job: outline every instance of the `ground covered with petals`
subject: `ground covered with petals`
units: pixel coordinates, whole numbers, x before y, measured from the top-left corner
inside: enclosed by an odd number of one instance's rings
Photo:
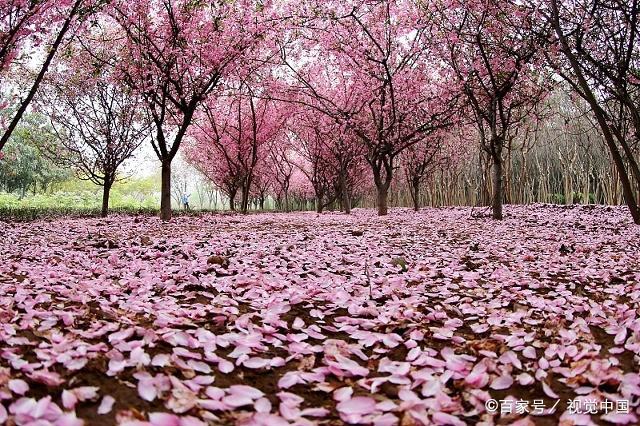
[[[538,205],[526,207],[508,206],[505,220],[498,223],[462,208],[393,211],[383,219],[366,210],[356,210],[353,215],[308,213],[179,217],[165,225],[154,217],[117,216],[107,219],[74,219],[0,224],[0,424],[79,425],[143,424],[192,426],[204,424],[276,425],[333,424],[419,425],[424,424],[638,424],[640,417],[640,228],[632,225],[625,210],[611,207],[559,207]],[[569,401],[628,401],[628,410],[588,413],[570,411]],[[527,410],[498,413],[486,411],[487,400],[528,401]]]

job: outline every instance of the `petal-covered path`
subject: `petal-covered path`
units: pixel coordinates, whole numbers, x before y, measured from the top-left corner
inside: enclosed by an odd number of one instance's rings
[[[475,217],[467,208],[396,210],[381,219],[368,210],[356,210],[353,215],[309,213],[178,217],[166,225],[154,217],[115,216],[108,219],[66,219],[20,223],[0,223],[0,425],[77,425],[145,424],[191,426],[206,424],[274,425],[339,424],[411,425],[430,424],[638,424],[640,417],[640,227],[633,226],[623,208],[587,207],[566,208],[538,205],[526,207],[509,206],[504,222]]]

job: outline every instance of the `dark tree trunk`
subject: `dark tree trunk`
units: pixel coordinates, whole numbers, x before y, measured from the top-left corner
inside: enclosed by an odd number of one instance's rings
[[[243,186],[241,190],[241,194],[240,209],[241,213],[246,214],[248,210],[248,193],[247,189]]]
[[[323,195],[323,194],[319,193],[321,194],[316,193],[316,212],[318,213],[322,213],[324,208]]]
[[[161,171],[161,194],[160,217],[162,221],[169,221],[172,215],[171,204],[171,160],[166,160],[162,162]]]
[[[412,199],[414,206],[414,211],[418,212],[420,208],[419,197],[419,182],[414,181],[411,186],[413,187],[411,188],[412,194]]]
[[[351,214],[351,202],[348,189],[346,172],[343,169],[340,173],[340,181],[341,201],[343,210],[347,214]]]
[[[235,211],[236,210],[235,203],[235,199],[237,194],[237,190],[234,190],[229,192],[229,207],[231,211]]]
[[[264,209],[265,200],[265,196],[263,195],[261,195],[259,199],[259,207],[262,212]]]
[[[500,220],[503,218],[503,195],[504,191],[503,184],[503,164],[501,156],[499,155],[493,157],[492,172],[492,181],[493,191],[491,203],[492,209],[492,215],[493,219]]]
[[[104,217],[103,218],[108,216],[109,202],[110,192],[112,184],[112,182],[105,181],[103,188],[102,206],[101,211],[101,217]]]
[[[377,199],[378,215],[383,216],[388,214],[388,185],[379,185],[377,188]]]
[[[388,157],[376,158],[368,160],[371,165],[375,184],[377,191],[377,204],[378,216],[383,216],[388,214],[388,193],[393,177],[393,158]]]

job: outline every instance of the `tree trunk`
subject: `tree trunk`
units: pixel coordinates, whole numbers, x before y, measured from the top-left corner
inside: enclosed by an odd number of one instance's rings
[[[481,204],[486,205],[490,204],[490,200],[491,198],[490,194],[488,180],[489,182],[489,159],[485,155],[485,151],[481,150],[480,153],[480,166],[481,170],[480,172],[482,177],[481,182]]]
[[[378,215],[383,216],[388,214],[388,185],[381,185],[377,187],[377,199]]]
[[[499,156],[493,156],[492,173],[492,182],[493,190],[491,206],[492,204],[492,215],[493,219],[500,220],[503,218],[503,190],[504,192],[503,183],[503,169],[502,158]]]
[[[234,190],[229,193],[229,206],[231,211],[235,211],[235,203],[236,191]]]
[[[244,186],[243,187],[241,191],[241,213],[246,214],[248,210],[249,198],[249,191],[248,187]]]
[[[171,204],[171,160],[166,160],[162,162],[161,171],[161,194],[160,217],[162,221],[169,221],[172,215]]]
[[[347,214],[351,214],[351,202],[350,197],[348,191],[345,190],[342,195],[342,200],[344,212]]]
[[[418,212],[420,208],[419,197],[419,183],[413,182],[411,190],[412,191],[412,195],[414,207],[414,211]]]
[[[603,133],[604,140],[612,157],[622,188],[624,199],[635,224],[640,225],[640,205],[638,201],[635,197],[635,192],[632,187],[630,177],[621,154],[615,142],[611,126],[607,123],[606,116],[584,75],[577,59],[572,52],[565,35],[561,27],[557,0],[551,0],[552,22],[556,35],[561,45],[562,51],[569,61],[576,76],[577,80],[574,84],[581,88],[583,92],[581,95],[589,104]]]
[[[348,189],[346,173],[344,170],[341,170],[340,175],[340,182],[341,200],[342,208],[346,214],[351,214],[351,202]]]
[[[264,195],[261,195],[259,201],[259,207],[261,211],[264,211],[265,197]]]
[[[322,213],[323,211],[324,206],[323,203],[323,195],[321,194],[316,194],[316,212],[318,213]]]
[[[104,217],[103,218],[108,216],[109,202],[110,192],[112,184],[113,183],[109,182],[105,181],[103,188],[102,206],[101,211],[101,217]]]

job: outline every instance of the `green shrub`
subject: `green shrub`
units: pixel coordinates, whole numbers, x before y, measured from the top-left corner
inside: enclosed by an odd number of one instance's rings
[[[0,206],[0,220],[13,221],[27,221],[41,219],[63,217],[96,217],[100,216],[101,208],[65,207],[52,208],[50,207],[44,207],[24,206],[14,207]],[[153,215],[157,214],[158,210],[154,208],[129,208],[117,207],[110,210],[110,214],[115,214],[119,213],[123,214],[136,215],[142,214],[147,215]]]
[[[29,220],[46,217],[73,216],[95,216],[100,214],[102,201],[102,193],[100,188],[94,186],[74,191],[61,191],[49,194],[29,194],[21,199],[18,194],[12,193],[0,192],[0,219],[17,220]],[[136,191],[130,187],[113,186],[110,196],[110,212],[116,213],[139,214],[155,214],[159,208],[159,198],[156,194],[145,191]]]
[[[556,204],[565,204],[565,198],[564,194],[556,193],[552,194],[551,195],[551,203]]]

